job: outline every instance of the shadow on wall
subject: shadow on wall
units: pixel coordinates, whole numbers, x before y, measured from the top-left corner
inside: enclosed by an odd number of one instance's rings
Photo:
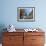
[[[0,24],[0,43],[2,43],[2,36],[4,35],[1,33],[7,31],[3,29],[6,28],[4,24]]]

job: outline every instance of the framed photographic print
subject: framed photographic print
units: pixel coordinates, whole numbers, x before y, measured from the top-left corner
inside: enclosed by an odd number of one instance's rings
[[[22,22],[34,22],[35,20],[35,7],[18,7],[17,10],[17,21]]]

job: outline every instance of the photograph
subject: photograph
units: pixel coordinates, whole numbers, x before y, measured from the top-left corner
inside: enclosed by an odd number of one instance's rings
[[[36,21],[35,20],[35,7],[18,7],[17,10],[17,21],[26,22]]]

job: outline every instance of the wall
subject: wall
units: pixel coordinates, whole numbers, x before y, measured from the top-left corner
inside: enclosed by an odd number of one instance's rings
[[[1,3],[1,9],[0,22],[0,26],[2,24],[6,26],[10,24],[12,24],[17,28],[28,28],[31,27],[29,28],[34,27],[36,28],[37,27],[41,27],[46,28],[46,8],[45,3],[46,5],[46,0],[2,0],[0,1]],[[17,22],[17,7],[35,7],[35,22]]]

